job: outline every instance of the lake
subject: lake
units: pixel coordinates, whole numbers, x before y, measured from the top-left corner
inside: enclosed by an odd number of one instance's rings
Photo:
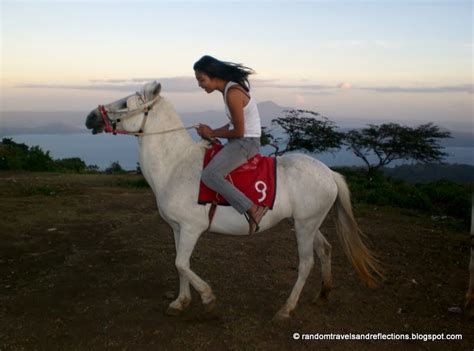
[[[137,168],[138,158],[138,142],[136,137],[119,135],[103,134],[95,135],[82,133],[80,134],[66,134],[38,135],[34,134],[22,135],[4,136],[18,143],[23,143],[29,146],[39,146],[44,151],[49,150],[51,156],[55,159],[63,158],[78,157],[85,161],[89,165],[96,165],[103,169],[110,166],[112,162],[118,161],[123,168],[129,170],[133,170]],[[325,153],[312,155],[329,166],[361,166],[365,164],[348,150],[341,150],[333,154],[331,153]],[[444,161],[450,163],[474,165],[474,147],[446,147],[444,151],[450,154]],[[264,147],[261,153],[268,154],[274,150],[270,147]],[[411,163],[411,161],[399,161],[389,164],[393,166],[405,163]],[[191,134],[196,141],[198,137],[194,131]]]

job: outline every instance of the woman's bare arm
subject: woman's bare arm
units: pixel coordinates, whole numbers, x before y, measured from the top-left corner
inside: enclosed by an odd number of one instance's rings
[[[248,97],[242,92],[237,89],[230,89],[227,95],[227,104],[232,117],[234,128],[232,129],[223,129],[221,128],[213,130],[206,125],[202,125],[198,128],[198,132],[202,137],[213,138],[242,138],[244,135],[244,114],[243,109],[248,101]]]

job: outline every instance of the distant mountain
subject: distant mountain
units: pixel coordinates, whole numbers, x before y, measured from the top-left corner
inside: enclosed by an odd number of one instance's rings
[[[0,136],[6,136],[20,134],[61,134],[82,133],[86,131],[84,124],[86,116],[88,112],[74,111],[2,111],[0,121]]]
[[[451,134],[452,138],[448,138],[443,140],[441,143],[442,146],[449,147],[474,147],[474,135],[472,129],[471,132],[451,132]]]
[[[70,125],[63,123],[51,123],[40,126],[34,127],[7,127],[1,129],[0,136],[12,135],[25,134],[76,134],[83,133],[87,131],[85,127],[81,128]]]
[[[440,180],[448,180],[459,183],[470,183],[474,182],[474,166],[470,165],[450,164],[436,164],[432,163],[430,164],[402,165],[391,168],[384,168],[383,172],[387,175],[395,179],[403,180],[412,183],[425,183]]]
[[[256,104],[258,105],[259,113],[261,117],[263,126],[268,126],[270,125],[272,120],[281,116],[282,116],[282,112],[286,109],[290,109],[292,107],[285,107],[278,105],[275,103],[271,101],[267,101]]]

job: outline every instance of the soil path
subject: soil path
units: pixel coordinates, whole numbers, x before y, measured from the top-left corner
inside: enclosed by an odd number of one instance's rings
[[[320,288],[320,267],[317,259],[292,319],[284,323],[274,324],[271,319],[287,298],[297,276],[297,255],[293,229],[286,221],[271,230],[252,237],[230,237],[207,233],[202,236],[192,257],[192,268],[211,285],[218,300],[218,313],[214,316],[205,315],[198,295],[193,291],[193,304],[181,317],[164,316],[165,309],[177,292],[178,281],[174,263],[174,244],[170,228],[158,215],[151,189],[125,186],[137,182],[138,177],[126,176],[0,173],[0,350],[95,350],[106,349],[129,350],[297,350],[301,349],[334,350],[472,350],[474,346],[474,323],[447,309],[460,306],[468,282],[469,234],[433,221],[430,217],[407,211],[358,205],[355,210],[361,228],[367,233],[373,248],[388,266],[387,279],[380,288],[369,290],[362,285],[343,253],[331,220],[325,222],[321,230],[333,246],[333,274],[334,288],[328,304],[321,306],[312,303]],[[419,334],[462,334],[462,340],[452,341],[391,341],[294,340],[294,333],[304,334],[393,333],[406,335]]]

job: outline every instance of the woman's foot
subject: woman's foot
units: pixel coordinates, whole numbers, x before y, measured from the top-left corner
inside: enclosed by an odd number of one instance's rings
[[[268,211],[268,207],[258,206],[254,204],[247,212],[249,225],[249,235],[251,235],[259,231],[259,224],[263,217],[266,213]]]

